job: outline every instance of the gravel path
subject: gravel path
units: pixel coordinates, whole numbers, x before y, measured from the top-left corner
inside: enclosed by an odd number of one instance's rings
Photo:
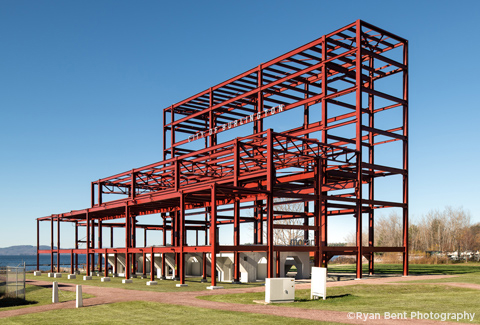
[[[111,303],[130,301],[148,301],[204,308],[233,311],[264,314],[305,319],[355,324],[366,324],[363,319],[349,319],[353,317],[347,312],[305,309],[275,305],[248,305],[208,301],[195,298],[201,296],[219,294],[258,292],[264,291],[264,287],[229,289],[209,291],[181,292],[174,293],[168,292],[156,292],[120,289],[121,288],[104,288],[86,285],[82,285],[83,293],[93,294],[95,298],[84,299],[83,303],[85,307]],[[426,276],[392,277],[365,278],[360,280],[328,282],[326,287],[344,286],[360,284],[382,284],[401,281],[422,280],[432,280],[450,277],[446,275],[430,275]],[[0,312],[0,318],[8,317],[51,310],[69,308],[75,308],[75,301],[31,307]],[[400,320],[392,320],[378,319],[376,320],[368,320],[369,324],[412,324],[418,323],[423,324],[441,324],[437,321],[408,319]],[[451,283],[437,283],[439,284],[480,290],[480,284]],[[28,284],[50,286],[52,282],[31,280],[27,280]],[[61,290],[75,291],[75,284],[62,283]],[[306,289],[311,287],[309,283],[296,284],[296,289]],[[456,323],[441,322],[443,324],[460,324]]]

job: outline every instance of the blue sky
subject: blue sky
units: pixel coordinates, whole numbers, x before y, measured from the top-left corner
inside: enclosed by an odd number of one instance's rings
[[[468,209],[474,222],[480,222],[479,175],[476,169],[480,157],[478,140],[480,136],[479,74],[480,30],[478,26],[480,3],[476,1],[344,1],[224,1],[16,1],[4,0],[0,2],[0,38],[2,46],[0,53],[0,170],[2,182],[0,188],[0,247],[36,243],[36,218],[90,206],[90,181],[160,160],[162,147],[162,109],[209,87],[356,20],[361,19],[408,39],[410,46],[410,216],[414,221],[432,209],[442,209],[447,205]]]

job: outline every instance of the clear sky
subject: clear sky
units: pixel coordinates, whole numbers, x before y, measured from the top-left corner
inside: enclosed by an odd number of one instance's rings
[[[480,158],[480,106],[479,102],[480,2],[473,1],[167,1],[43,1],[1,0],[0,5],[0,176],[0,247],[23,244],[36,244],[36,218],[90,206],[90,181],[161,160],[162,140],[162,109],[192,95],[356,20],[361,19],[408,39],[410,48],[410,217],[415,220],[432,209],[443,209],[446,205],[461,207],[470,212],[474,222],[480,222],[480,178],[477,165]],[[42,244],[48,244],[48,238],[42,238]]]

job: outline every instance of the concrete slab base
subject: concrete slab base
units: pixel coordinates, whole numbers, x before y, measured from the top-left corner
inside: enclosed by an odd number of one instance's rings
[[[88,280],[92,280],[92,276],[83,276],[83,280],[85,281]]]
[[[60,273],[54,273],[54,278],[61,278],[62,276],[62,274]]]
[[[117,273],[113,273],[112,276],[113,277],[118,277],[118,274]]]
[[[156,285],[159,283],[156,281],[148,281],[147,280],[146,285]]]
[[[123,279],[122,282],[123,284],[132,283],[133,283],[133,280],[131,279]]]
[[[102,279],[101,277],[101,282],[107,282],[111,281],[110,278],[111,277],[103,277]]]
[[[54,277],[54,273],[50,272],[46,275],[48,275],[48,277]]]
[[[41,276],[41,274],[42,276],[41,271],[34,271],[34,276]]]
[[[76,274],[69,274],[68,277],[68,279],[76,279]]]
[[[176,287],[186,287],[189,285],[187,284],[176,284]]]
[[[206,287],[206,289],[211,290],[224,289],[224,287],[222,286],[208,286],[210,287]]]

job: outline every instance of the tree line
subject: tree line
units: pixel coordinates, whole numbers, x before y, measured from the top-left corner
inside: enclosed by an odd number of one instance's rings
[[[446,207],[444,210],[433,210],[429,212],[417,221],[410,220],[409,231],[409,243],[411,251],[422,252],[430,251],[447,252],[454,252],[475,251],[480,250],[480,223],[472,224],[470,214],[461,208]],[[375,246],[402,246],[403,240],[402,217],[395,213],[392,213],[386,217],[378,218],[375,222]],[[368,241],[368,236],[364,236]]]

